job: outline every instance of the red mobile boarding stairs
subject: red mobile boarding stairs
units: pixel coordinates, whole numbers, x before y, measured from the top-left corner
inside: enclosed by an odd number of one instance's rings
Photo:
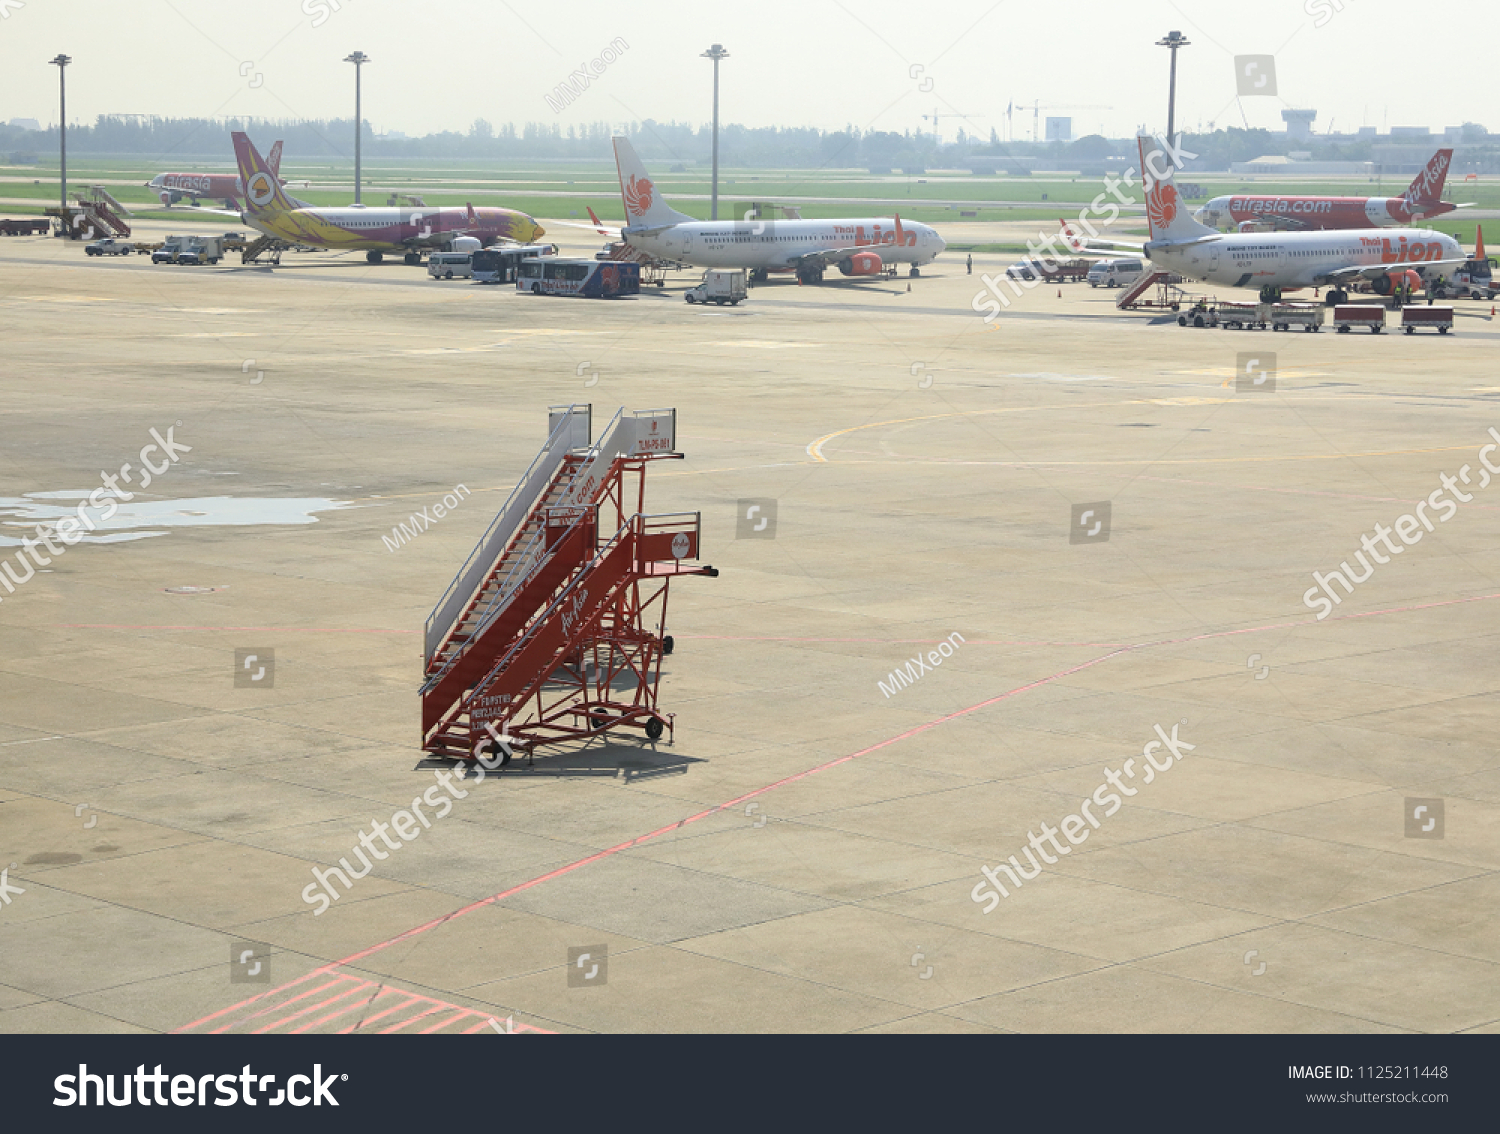
[[[668,585],[677,575],[718,575],[714,568],[698,564],[700,513],[645,514],[644,481],[648,461],[682,458],[675,450],[676,410],[618,411],[592,444],[590,406],[553,407],[548,440],[428,618],[425,633],[426,676],[421,689],[423,748],[434,755],[473,761],[503,738],[510,749],[532,754],[539,745],[596,736],[617,729],[641,729],[651,741],[673,728],[673,716],[658,711],[657,690],[662,658],[673,646],[664,633]]]

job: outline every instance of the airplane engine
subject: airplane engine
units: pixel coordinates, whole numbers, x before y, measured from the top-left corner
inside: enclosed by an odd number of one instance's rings
[[[876,252],[855,252],[837,264],[841,274],[847,276],[872,276],[880,274],[884,268],[883,260]]]
[[[181,194],[174,191],[164,190],[159,193],[159,197],[164,206],[171,206],[181,199]]]
[[[482,242],[478,238],[467,236],[459,236],[451,240],[446,250],[451,252],[462,253],[468,253],[479,250],[482,246]]]
[[[1371,283],[1372,289],[1375,293],[1383,296],[1390,295],[1397,287],[1409,285],[1413,291],[1418,290],[1422,287],[1421,275],[1413,269],[1402,272],[1391,272],[1374,278]]]

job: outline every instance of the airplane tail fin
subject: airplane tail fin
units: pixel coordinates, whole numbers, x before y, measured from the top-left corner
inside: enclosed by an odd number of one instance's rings
[[[267,157],[266,162],[269,171],[273,177],[279,178],[279,168],[283,146],[283,140],[277,140],[273,145]]]
[[[671,208],[661,197],[628,139],[615,136],[613,142],[626,217],[626,227],[645,227],[668,226],[691,221],[695,219]]]
[[[1065,219],[1060,219],[1062,237],[1067,248],[1074,253],[1080,253],[1085,250],[1082,240],[1075,234],[1069,222]]]
[[[1414,179],[1403,195],[1408,206],[1417,205],[1428,205],[1440,202],[1453,153],[1451,148],[1438,150],[1422,171]]]
[[[246,133],[234,130],[232,137],[237,160],[239,177],[244,190],[246,211],[251,216],[263,216],[292,210],[298,207],[284,192],[278,178],[258,152]]]
[[[1216,231],[1193,219],[1174,184],[1175,169],[1170,165],[1170,159],[1159,150],[1153,150],[1149,157],[1145,148],[1148,138],[1138,137],[1142,182],[1146,192],[1146,206],[1150,240],[1171,242],[1192,240],[1209,235],[1216,235]]]

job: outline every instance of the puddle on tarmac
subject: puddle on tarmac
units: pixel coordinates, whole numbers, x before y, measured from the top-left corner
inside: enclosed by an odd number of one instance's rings
[[[89,506],[85,512],[97,530],[82,533],[82,543],[118,543],[167,535],[176,527],[305,525],[318,522],[316,513],[353,507],[352,501],[327,498],[264,498],[219,496],[164,500],[121,501],[106,493],[100,507]],[[0,497],[0,547],[22,546],[22,537],[31,538],[38,523],[50,527],[58,519],[77,516],[78,505],[87,501],[91,490],[32,492],[20,497]],[[110,514],[108,501],[113,501],[117,510]]]

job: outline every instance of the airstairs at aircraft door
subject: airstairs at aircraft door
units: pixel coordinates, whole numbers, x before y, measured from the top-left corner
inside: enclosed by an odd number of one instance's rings
[[[682,562],[697,557],[698,517],[643,517],[645,464],[649,460],[675,457],[675,410],[616,413],[597,443],[590,443],[590,407],[554,408],[549,439],[428,618],[425,635],[426,679],[422,687],[424,747],[433,752],[472,760],[476,745],[491,737],[484,725],[499,722],[521,747],[590,735],[606,727],[641,727],[653,738],[670,719],[655,713],[664,621],[649,631],[642,620],[653,613],[664,620],[667,580],[679,574],[717,574]],[[615,695],[628,681],[627,673],[635,676],[635,691],[628,703]],[[559,607],[562,595],[585,596],[583,609]],[[585,679],[590,669],[606,683],[589,691]],[[612,535],[599,547],[601,520]],[[537,703],[529,717],[525,707],[534,695]]]

